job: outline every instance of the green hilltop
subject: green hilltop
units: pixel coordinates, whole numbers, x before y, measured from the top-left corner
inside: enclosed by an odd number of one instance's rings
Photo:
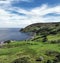
[[[56,29],[56,30],[60,28],[60,22],[55,22],[51,23],[38,23],[32,24],[20,30],[23,32],[35,32],[41,29],[42,28],[47,28],[52,29]]]

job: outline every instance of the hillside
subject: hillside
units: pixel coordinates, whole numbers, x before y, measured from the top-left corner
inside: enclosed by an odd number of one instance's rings
[[[60,37],[59,36],[60,35],[60,22],[55,22],[55,23],[35,23],[35,24],[30,25],[24,28],[24,29],[21,29],[22,32],[31,32],[31,35],[34,36],[34,37],[31,38],[31,40],[33,40],[33,41],[48,41],[48,42],[52,42],[53,41],[56,42],[56,41],[59,42],[60,41]],[[56,37],[56,39],[52,40],[53,39],[53,36],[55,38]],[[51,39],[48,39],[51,38]],[[58,36],[56,37],[56,36]],[[48,38],[48,37],[50,37]],[[57,38],[58,37],[58,38]]]
[[[51,28],[49,29],[55,28],[56,30],[56,26],[58,29],[60,26],[60,22],[56,22],[54,23],[38,23],[32,24],[28,26],[23,29],[20,30],[23,32],[35,32],[42,28]]]
[[[60,23],[38,23],[30,25],[23,29],[20,30],[23,32],[32,32],[32,37],[34,38],[28,39],[30,40],[16,41],[5,41],[5,43],[1,45],[0,43],[0,63],[60,63]]]

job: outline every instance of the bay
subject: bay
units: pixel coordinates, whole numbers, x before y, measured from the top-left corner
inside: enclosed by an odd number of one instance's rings
[[[0,28],[0,43],[1,41],[12,40],[25,40],[30,38],[31,36],[27,33],[23,33],[19,31],[21,29],[19,28]]]

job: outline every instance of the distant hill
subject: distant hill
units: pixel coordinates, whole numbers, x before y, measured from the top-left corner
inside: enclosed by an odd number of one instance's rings
[[[49,30],[47,29],[51,30],[49,29],[54,30],[60,31],[58,30],[60,30],[60,22],[54,22],[52,23],[35,23],[28,26],[20,30],[20,31],[25,32],[34,32],[41,31],[41,29]]]

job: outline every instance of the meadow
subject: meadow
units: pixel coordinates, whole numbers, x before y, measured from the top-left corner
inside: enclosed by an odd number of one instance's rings
[[[0,63],[26,63],[26,62],[23,61],[22,62],[14,62],[16,59],[19,59],[19,58],[24,58],[24,57],[27,57],[28,59],[27,61],[29,60],[30,63],[49,63],[47,62],[49,59],[50,63],[53,63],[55,58],[56,58],[56,55],[60,54],[60,44],[58,43],[57,44],[48,43],[48,42],[44,43],[43,42],[37,42],[37,41],[14,41],[8,44],[7,42],[7,43],[1,46],[0,46]],[[60,61],[57,61],[57,63],[60,62]],[[39,58],[42,60],[39,60]],[[42,59],[42,58],[44,58]],[[28,62],[27,63],[28,63]]]

